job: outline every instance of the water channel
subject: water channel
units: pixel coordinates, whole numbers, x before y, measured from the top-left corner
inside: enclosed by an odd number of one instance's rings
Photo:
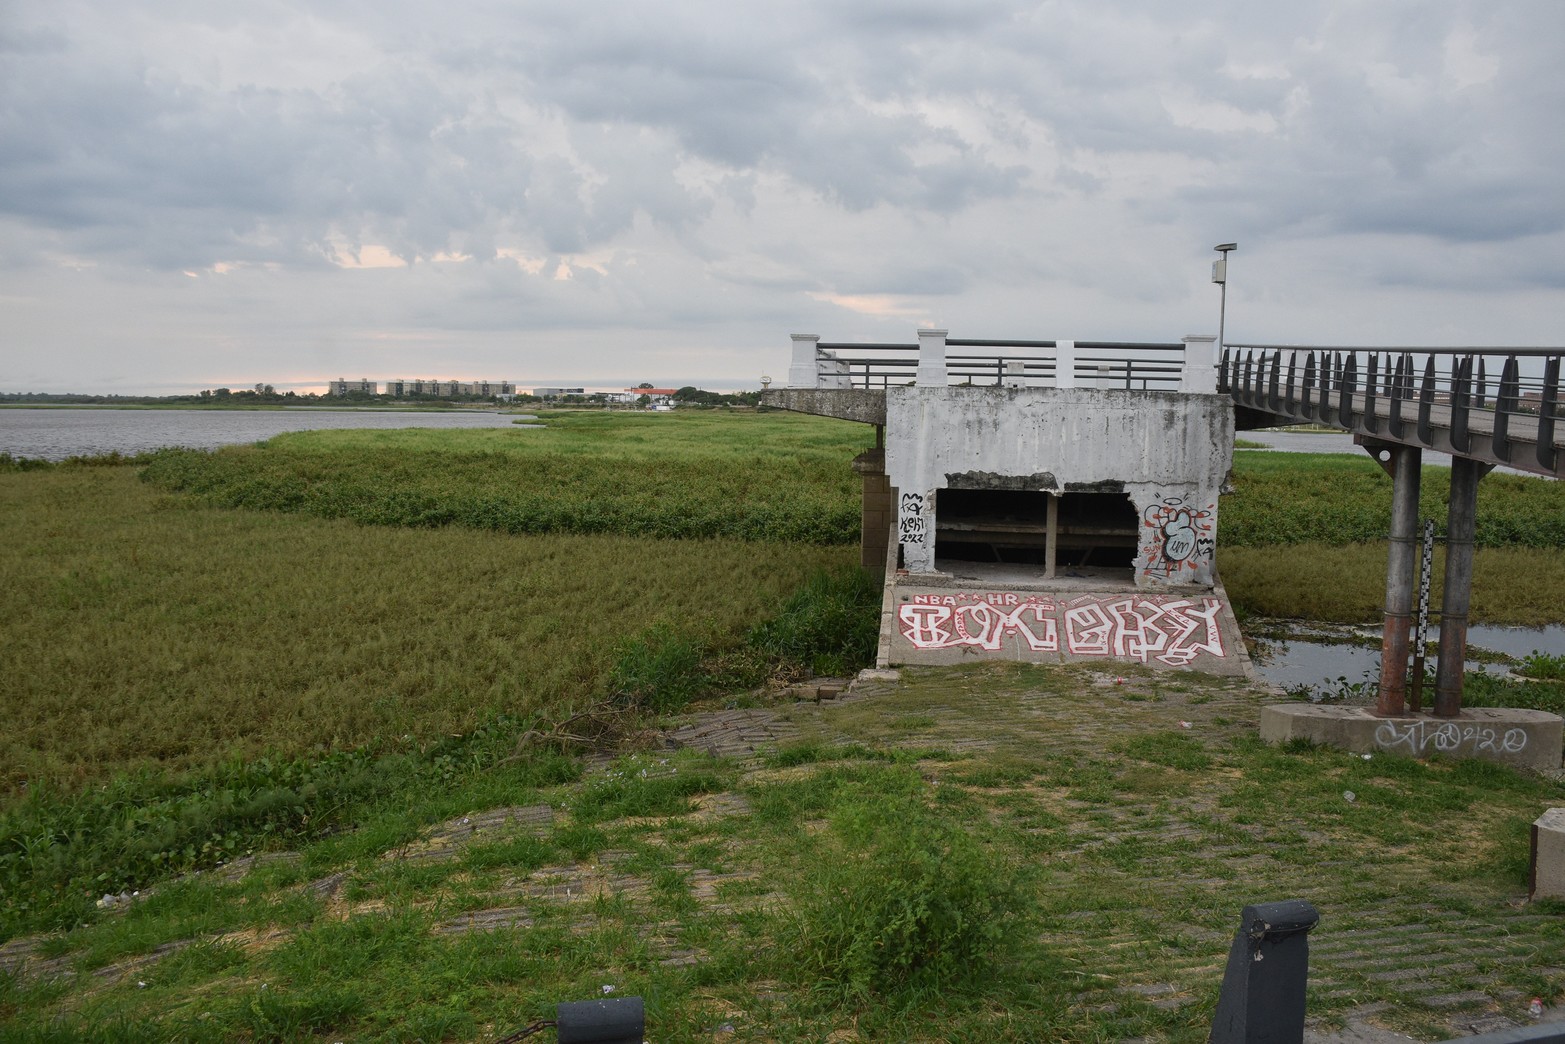
[[[0,407],[0,452],[14,457],[58,461],[74,456],[96,456],[115,452],[131,455],[166,447],[211,449],[226,445],[254,443],[285,432],[327,429],[463,428],[511,426],[514,421],[536,419],[526,415],[485,410],[450,411],[293,407],[276,410],[212,410],[77,408],[48,409]]]

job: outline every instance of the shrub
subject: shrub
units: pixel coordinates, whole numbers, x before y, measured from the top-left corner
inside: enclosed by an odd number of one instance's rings
[[[929,809],[919,794],[899,794],[849,804],[832,815],[829,830],[814,847],[814,856],[800,874],[793,906],[781,930],[792,972],[808,984],[861,999],[887,997],[906,990],[957,989],[979,985],[997,975],[1029,932],[1030,905],[1013,872],[968,832]]]
[[[776,660],[802,665],[821,675],[843,675],[873,664],[878,640],[881,585],[874,575],[859,568],[836,573],[818,572],[803,588],[789,599],[777,617],[753,629],[747,643]]]

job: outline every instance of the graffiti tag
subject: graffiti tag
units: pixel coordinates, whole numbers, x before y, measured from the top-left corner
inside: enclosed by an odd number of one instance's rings
[[[1431,748],[1440,753],[1454,753],[1470,743],[1472,753],[1517,753],[1527,748],[1528,736],[1525,730],[1515,727],[1501,734],[1494,727],[1446,722],[1437,725],[1420,720],[1405,724],[1389,721],[1383,722],[1376,730],[1374,738],[1380,749],[1391,750],[1402,748],[1414,755],[1424,754]]]
[[[1143,512],[1143,526],[1153,531],[1143,543],[1144,550],[1140,567],[1144,574],[1166,580],[1176,578],[1184,570],[1194,571],[1211,561],[1215,547],[1214,523],[1216,511],[1214,504],[1199,509],[1188,505],[1184,496],[1166,497]]]
[[[926,541],[928,529],[927,520],[924,514],[924,498],[922,494],[906,493],[901,496],[899,508],[899,542],[910,544],[921,544]]]
[[[915,595],[898,609],[902,636],[920,651],[963,647],[996,652],[1012,637],[1034,652],[1067,652],[1075,656],[1109,657],[1147,662],[1152,658],[1171,666],[1186,666],[1203,655],[1221,657],[1226,655],[1218,620],[1223,604],[1216,598],[1191,599],[1142,595],[1107,598],[1089,596],[1062,603],[1041,597],[1011,593],[959,593],[951,595]]]

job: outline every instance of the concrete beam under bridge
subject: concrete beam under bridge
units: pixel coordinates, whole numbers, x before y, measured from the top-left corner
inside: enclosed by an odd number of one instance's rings
[[[886,419],[886,394],[884,390],[843,388],[833,389],[790,388],[762,392],[760,401],[762,405],[780,409],[882,426]]]

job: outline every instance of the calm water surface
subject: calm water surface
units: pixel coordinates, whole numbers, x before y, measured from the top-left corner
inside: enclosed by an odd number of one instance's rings
[[[22,409],[0,408],[0,452],[16,457],[52,460],[114,452],[129,455],[166,447],[209,449],[225,445],[253,443],[285,432],[322,429],[459,428],[508,427],[515,420],[536,419],[515,413],[342,410],[295,408],[269,411],[231,410]]]
[[[1285,688],[1305,685],[1318,689],[1332,689],[1338,678],[1345,678],[1350,683],[1379,679],[1380,649],[1328,642],[1306,625],[1294,636],[1268,638],[1258,642],[1254,661],[1257,671],[1266,679]],[[1468,647],[1520,658],[1536,652],[1552,655],[1565,655],[1565,626],[1558,625],[1536,628],[1473,625],[1469,628]],[[1507,665],[1469,661],[1468,668],[1504,673]],[[1431,624],[1428,637],[1432,642],[1438,639],[1438,626]],[[1378,628],[1368,627],[1362,633],[1378,633]],[[1431,655],[1429,663],[1432,668],[1435,657]]]

